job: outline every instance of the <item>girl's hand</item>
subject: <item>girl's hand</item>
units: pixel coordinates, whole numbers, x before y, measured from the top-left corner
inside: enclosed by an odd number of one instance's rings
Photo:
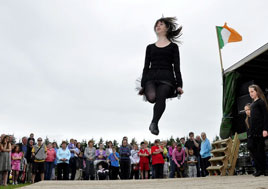
[[[178,87],[177,90],[180,95],[182,95],[184,92],[182,88],[180,87]]]
[[[268,132],[265,130],[263,130],[263,137],[267,137],[268,136]]]
[[[178,163],[177,167],[180,168],[180,165]]]

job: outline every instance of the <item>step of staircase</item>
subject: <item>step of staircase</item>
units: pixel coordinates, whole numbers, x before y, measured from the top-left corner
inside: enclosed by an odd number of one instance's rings
[[[219,170],[219,171],[225,166],[222,165],[220,166],[211,166],[206,169],[209,171]]]
[[[228,139],[220,140],[216,141],[211,144],[214,146],[220,144],[227,144],[230,140],[231,142],[231,138],[226,138]]]
[[[222,161],[228,156],[221,156],[217,157],[213,157],[208,160],[211,162]]]
[[[222,148],[214,149],[210,152],[213,153],[218,153],[225,152],[228,148],[229,147],[224,147]]]

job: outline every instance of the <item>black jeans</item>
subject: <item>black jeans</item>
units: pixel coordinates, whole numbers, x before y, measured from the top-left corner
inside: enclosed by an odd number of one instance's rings
[[[113,180],[117,180],[119,173],[119,167],[110,166],[110,168],[111,174],[110,172],[111,178],[109,179]]]
[[[196,165],[197,171],[197,177],[201,177],[202,176],[200,171],[201,163],[201,157],[200,156],[196,156],[198,161]]]
[[[71,180],[74,180],[76,172],[76,164],[77,158],[76,157],[72,157],[71,159],[70,157],[69,165],[71,172]]]
[[[61,163],[57,164],[57,172],[58,170],[57,175],[57,179],[60,180],[69,180],[69,164],[65,163]],[[63,178],[62,176],[63,173]]]
[[[135,176],[135,179],[139,179],[139,168],[138,170],[134,170],[134,164],[131,165],[131,170],[130,179],[133,179],[133,176]],[[138,167],[140,166],[138,165],[137,165]]]
[[[155,178],[163,178],[163,170],[164,164],[155,164],[154,166],[153,164],[155,174]]]
[[[177,172],[177,176],[178,178],[182,178],[187,177],[186,168],[186,164],[182,164],[182,162],[177,160],[178,164],[181,166],[179,168],[176,163],[172,160],[174,164],[173,167],[174,165],[173,170],[175,171],[171,174],[173,174],[171,178],[174,178],[175,177],[175,173]]]
[[[130,160],[121,160],[120,163],[121,174],[120,177],[122,180],[125,179],[129,179],[130,162]]]
[[[90,180],[94,180],[95,178],[95,174],[94,161],[88,160],[86,160],[86,175],[85,179],[88,180],[89,180],[90,177]]]
[[[209,159],[211,158],[210,155],[209,157],[203,158],[201,158],[201,172],[202,170],[201,175],[203,177],[205,177],[209,174],[207,170],[206,170],[210,165]]]
[[[266,164],[264,144],[264,139],[261,137],[255,137],[257,138],[252,138],[252,148],[248,149],[251,151],[253,158],[256,170],[257,171],[259,171],[264,172],[265,170]]]

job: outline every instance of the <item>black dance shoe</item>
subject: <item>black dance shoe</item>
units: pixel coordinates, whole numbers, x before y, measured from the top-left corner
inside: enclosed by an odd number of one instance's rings
[[[150,130],[152,134],[156,135],[160,134],[159,133],[158,125],[155,123],[151,123],[149,129]]]
[[[253,173],[253,176],[258,177],[264,174],[262,171],[255,171],[257,172]]]

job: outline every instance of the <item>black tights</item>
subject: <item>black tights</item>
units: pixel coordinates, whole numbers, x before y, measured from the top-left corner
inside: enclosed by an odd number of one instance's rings
[[[159,121],[165,109],[166,105],[166,100],[172,91],[172,87],[166,84],[150,82],[145,84],[145,95],[147,100],[151,103],[155,103],[154,108],[154,110],[152,122],[158,124]]]

